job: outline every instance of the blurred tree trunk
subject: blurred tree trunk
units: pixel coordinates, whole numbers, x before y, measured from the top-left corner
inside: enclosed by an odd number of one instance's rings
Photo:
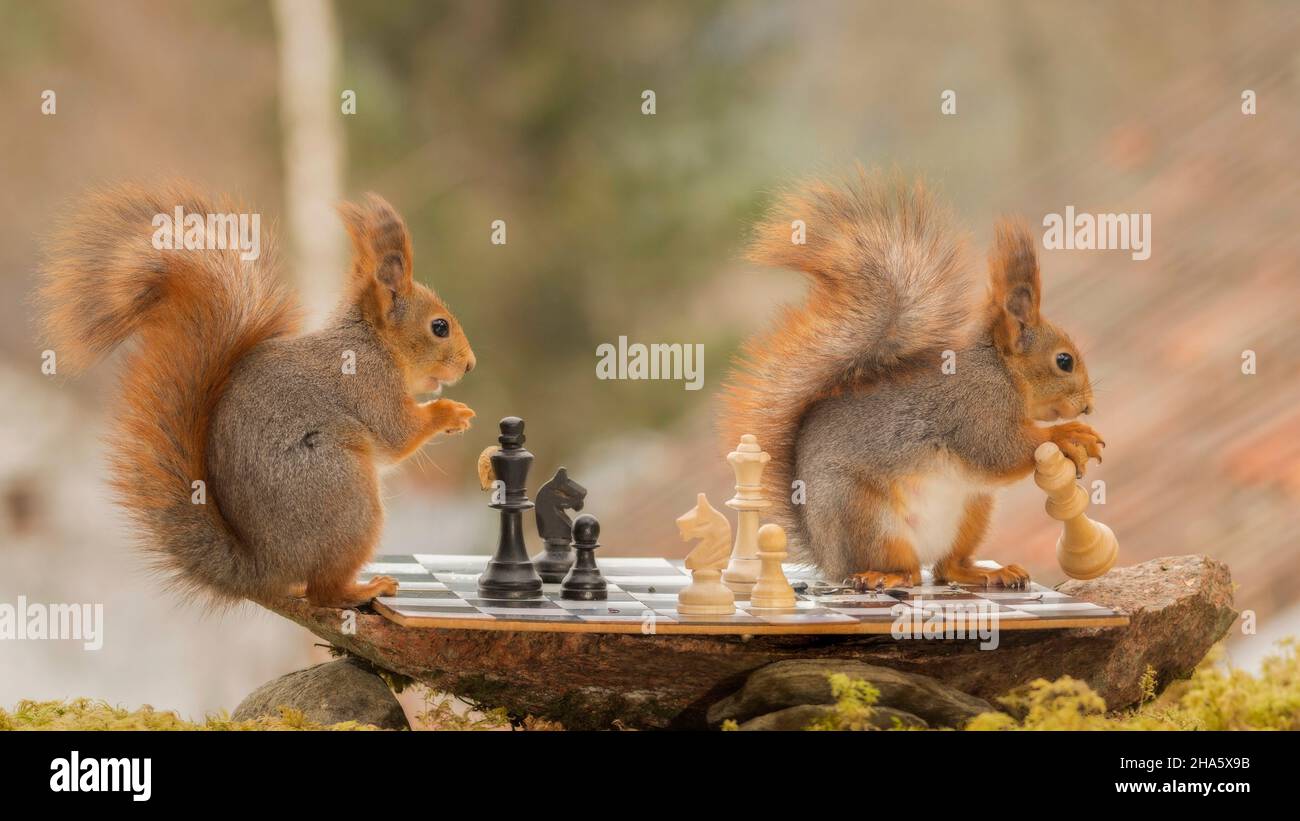
[[[341,121],[340,90],[336,83],[339,43],[334,11],[330,0],[273,0],[279,56],[279,95],[286,181],[284,186],[288,237],[287,250],[293,280],[299,290],[309,323],[314,327],[329,313],[341,289],[346,263],[343,234],[332,208],[341,197],[345,146]]]

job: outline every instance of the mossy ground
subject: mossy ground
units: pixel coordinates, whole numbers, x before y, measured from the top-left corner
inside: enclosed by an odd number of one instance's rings
[[[1187,680],[1173,682],[1158,698],[1155,671],[1149,670],[1143,680],[1144,698],[1138,707],[1109,712],[1105,703],[1086,683],[1067,676],[1053,681],[1039,679],[997,700],[1005,710],[979,715],[965,727],[970,730],[1300,730],[1300,664],[1294,640],[1287,640],[1263,663],[1259,676],[1225,666],[1221,648],[1216,648]],[[839,675],[830,678],[837,701],[835,712],[809,729],[843,730],[870,729],[868,718],[877,695],[871,685]]]
[[[278,718],[265,717],[251,721],[234,721],[224,714],[206,717],[202,723],[187,721],[171,711],[159,711],[148,705],[132,711],[101,701],[82,698],[65,701],[20,701],[12,712],[0,708],[0,730],[194,730],[205,731],[222,730],[237,731],[260,730],[377,730],[375,726],[349,722],[324,726],[307,720],[301,711],[282,706]]]
[[[1158,698],[1155,694],[1159,683],[1151,670],[1142,682],[1146,696],[1137,708],[1109,712],[1104,701],[1086,683],[1066,676],[1053,681],[1039,679],[997,700],[1005,710],[977,716],[965,729],[980,730],[1300,730],[1300,661],[1295,640],[1287,640],[1263,663],[1259,676],[1225,666],[1221,649],[1216,648],[1187,680],[1173,682]],[[301,711],[282,707],[279,717],[237,722],[222,713],[195,723],[148,706],[133,711],[85,698],[66,701],[21,701],[11,712],[0,708],[0,730],[375,730],[374,726],[348,722],[326,726],[308,721]],[[450,696],[430,696],[427,710],[416,718],[425,728],[449,730],[562,729],[560,724],[530,717],[521,723],[511,721],[504,710],[489,710],[470,717],[457,712]],[[879,693],[868,683],[839,674],[829,677],[837,701],[834,712],[808,729],[820,730],[874,730],[869,718]]]
[[[379,730],[376,726],[350,721],[325,726],[307,719],[302,711],[282,706],[278,717],[265,717],[249,721],[234,721],[224,713],[207,716],[200,722],[185,720],[174,712],[157,710],[147,705],[133,711],[102,701],[80,698],[64,701],[20,701],[12,711],[0,710],[0,731],[43,730],[102,730],[223,731],[291,731],[295,730],[362,731]],[[502,709],[463,714],[455,709],[456,699],[441,695],[431,695],[427,701],[428,709],[417,716],[417,722],[424,728],[442,730],[541,730],[564,729],[561,725],[532,717],[514,724]]]

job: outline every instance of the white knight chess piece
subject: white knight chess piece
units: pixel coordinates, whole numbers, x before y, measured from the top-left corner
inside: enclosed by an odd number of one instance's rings
[[[731,527],[725,516],[710,505],[705,494],[699,493],[695,507],[678,518],[676,522],[683,540],[700,540],[684,561],[686,568],[692,571],[692,582],[679,593],[677,611],[684,615],[728,615],[735,612],[734,593],[720,581],[722,568],[726,566],[731,550]]]

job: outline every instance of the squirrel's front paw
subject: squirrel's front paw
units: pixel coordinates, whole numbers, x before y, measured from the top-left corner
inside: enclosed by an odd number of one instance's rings
[[[1053,426],[1049,429],[1049,440],[1057,445],[1063,454],[1075,464],[1077,476],[1081,478],[1085,471],[1085,467],[1089,458],[1095,458],[1100,465],[1102,461],[1101,450],[1106,444],[1092,427],[1084,423],[1074,421]]]
[[[470,407],[462,403],[448,399],[439,399],[430,404],[431,415],[435,431],[446,434],[460,433],[470,428],[470,421],[477,415]]]

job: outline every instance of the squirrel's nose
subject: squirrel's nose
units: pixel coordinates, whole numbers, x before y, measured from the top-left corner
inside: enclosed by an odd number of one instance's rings
[[[475,366],[476,362],[475,358],[471,354],[466,361],[465,368],[465,373],[467,374],[472,371]]]
[[[1081,412],[1085,415],[1089,414],[1093,411],[1093,407],[1092,403],[1087,403],[1084,407]]]

